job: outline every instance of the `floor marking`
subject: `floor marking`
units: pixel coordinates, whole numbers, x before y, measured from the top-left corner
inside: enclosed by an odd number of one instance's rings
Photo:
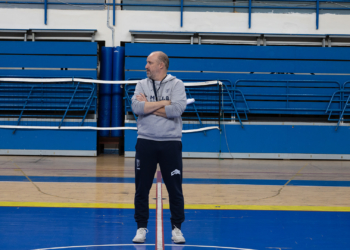
[[[32,249],[35,250],[50,250],[61,249],[80,248],[100,247],[123,246],[132,246],[136,247],[145,246],[153,246],[156,244],[110,244],[106,245],[90,245],[76,246],[56,247],[50,248],[46,248]],[[182,245],[172,244],[165,244],[165,246],[178,247],[182,247],[180,248],[187,247],[191,247],[206,248],[225,249],[244,250],[256,250],[254,249],[245,248],[229,247],[214,246],[198,245],[186,245],[180,244]]]
[[[307,211],[330,212],[350,212],[350,207],[341,207],[319,206],[288,206],[266,205],[232,205],[210,204],[185,204],[185,209],[198,210],[256,210],[279,211]],[[38,207],[71,208],[99,208],[130,209],[134,209],[134,204],[112,203],[63,203],[41,202],[5,202],[0,202],[0,207]],[[156,204],[150,204],[150,209],[156,209]],[[164,203],[164,209],[169,209],[169,205]]]
[[[285,188],[298,174],[299,176],[299,174],[308,164],[307,162],[297,173],[292,176],[290,180],[289,180],[278,190],[277,194],[269,197],[266,197],[258,200],[268,199],[278,196],[282,192],[283,188]]]
[[[27,180],[33,185],[34,185],[34,186],[38,191],[39,192],[46,195],[52,196],[58,198],[65,198],[67,197],[62,197],[50,194],[47,193],[42,191],[29,177],[29,176],[13,161],[11,157],[10,160],[15,167],[16,167],[18,171],[20,171]],[[42,159],[41,157],[40,159]]]
[[[155,249],[158,250],[164,250],[164,238],[163,219],[163,210],[162,191],[162,179],[161,172],[157,170],[157,185],[156,194],[157,198],[156,203],[156,245]]]

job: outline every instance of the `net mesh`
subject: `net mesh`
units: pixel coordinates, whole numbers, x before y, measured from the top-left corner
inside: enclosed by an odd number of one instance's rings
[[[137,116],[132,112],[131,105],[131,101],[137,81],[107,81],[73,78],[46,79],[36,78],[0,78],[0,128],[23,129],[75,129],[108,130],[136,130],[136,124]],[[218,81],[198,82],[190,81],[186,81],[185,84],[186,95],[188,99],[195,99],[194,103],[188,104],[183,116],[183,133],[211,130],[210,129],[219,129],[223,105],[222,83]],[[98,92],[99,84],[117,84],[124,88],[124,97],[125,101],[124,110],[126,116],[125,127],[97,127],[98,101]]]
[[[87,123],[95,121],[97,109],[97,84],[90,82],[82,82],[69,79],[22,79],[0,78],[0,117],[2,126],[17,126],[30,128],[33,126],[55,127],[74,126],[78,127],[92,125]]]

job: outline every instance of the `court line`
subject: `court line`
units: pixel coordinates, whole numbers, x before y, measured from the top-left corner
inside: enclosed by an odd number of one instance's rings
[[[107,245],[92,245],[76,246],[56,247],[50,248],[46,248],[32,249],[35,250],[47,250],[64,249],[74,248],[78,248],[101,247],[120,246],[153,246],[156,244],[142,244],[138,245],[132,244],[109,244]],[[165,244],[165,246],[178,247],[189,247],[208,248],[230,249],[237,250],[256,250],[254,249],[243,248],[231,247],[211,246],[201,245],[183,245],[169,244]]]
[[[294,180],[295,176],[299,173],[292,175],[292,179],[288,180],[276,180],[254,179],[209,179],[187,178],[183,179],[183,184],[217,184],[256,185],[261,185],[304,186],[311,186],[350,187],[350,181],[336,181],[314,180]],[[2,182],[6,181],[23,182],[31,181],[34,182],[59,182],[66,183],[64,182],[87,183],[134,183],[135,179],[132,177],[75,177],[41,176],[30,176],[29,175],[27,179],[26,176],[0,176],[0,181]],[[154,179],[153,183],[156,183],[156,179]]]
[[[40,168],[30,167],[30,170],[52,171],[71,171],[92,172],[123,172],[123,173],[127,172],[134,173],[134,170],[128,170],[126,169],[122,170],[114,169],[116,170],[100,169],[91,169],[69,168],[54,168],[56,169],[48,168]],[[253,175],[260,174],[269,174],[288,175],[293,175],[296,173],[292,172],[269,172],[257,171],[251,172],[231,171],[227,171],[226,174],[236,174],[234,175],[243,174],[249,174]],[[322,173],[312,173],[304,172],[303,175],[321,176],[324,175],[332,175],[341,176],[350,175],[349,173],[339,172],[341,173],[334,173],[330,172]],[[206,171],[206,173],[215,174],[222,174],[222,172],[220,171]],[[13,168],[0,167],[0,170],[12,170]],[[197,173],[199,172],[195,171],[185,170],[184,173]],[[125,177],[120,177],[123,178]]]
[[[163,210],[162,191],[162,176],[160,171],[157,171],[157,183],[156,198],[157,196],[156,205],[156,244],[157,244],[155,248],[157,250],[164,250],[164,238],[163,219]]]
[[[302,211],[335,212],[350,212],[350,207],[312,206],[290,206],[268,205],[231,205],[209,204],[185,204],[185,209],[196,210],[255,210],[278,211]],[[114,203],[63,203],[41,202],[7,202],[3,201],[5,202],[0,202],[0,207],[43,207],[66,208],[101,208],[126,209],[134,209],[134,204]],[[156,209],[156,204],[149,204],[150,209]],[[164,209],[169,209],[169,205],[164,203]]]

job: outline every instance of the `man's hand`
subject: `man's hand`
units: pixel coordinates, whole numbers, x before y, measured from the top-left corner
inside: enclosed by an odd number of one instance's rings
[[[165,118],[167,118],[165,108],[163,108],[165,107],[161,108],[153,112],[154,115],[161,116]]]
[[[140,95],[136,95],[136,99],[141,102],[145,102],[144,109],[144,114],[147,114],[152,113],[157,110],[165,107],[166,106],[171,104],[171,102],[167,100],[165,100],[154,102],[148,102],[147,98],[146,97],[143,93],[138,94]]]
[[[139,101],[144,102],[142,101],[147,102],[148,102],[147,98],[146,97],[143,93],[140,93],[140,95],[136,95],[136,99]]]
[[[171,101],[167,100],[162,100],[164,101],[160,101],[165,105],[163,106],[171,105]]]

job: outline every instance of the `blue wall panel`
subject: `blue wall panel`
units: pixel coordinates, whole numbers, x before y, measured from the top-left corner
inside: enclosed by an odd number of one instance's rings
[[[341,127],[335,132],[335,126],[315,125],[251,125],[245,124],[243,130],[239,124],[235,125],[228,125],[222,126],[222,134],[217,130],[210,130],[205,133],[201,132],[183,134],[182,140],[183,144],[183,152],[219,153],[221,149],[221,153],[254,153],[309,154],[350,154],[350,149],[347,141],[343,138],[350,138],[350,126]],[[135,151],[137,131],[125,130],[125,151]],[[184,124],[184,130],[192,128],[190,125]],[[225,137],[227,136],[228,146],[227,148]],[[134,126],[134,124],[126,124],[126,126]]]
[[[276,72],[299,73],[349,73],[350,61],[312,61],[312,62],[304,60],[260,60],[238,59],[213,59],[181,58],[172,58],[170,61],[169,70],[196,71],[214,71],[237,72]],[[125,63],[125,70],[145,70],[146,59],[145,57],[127,57]]]
[[[0,54],[6,54],[29,55],[31,54],[36,55],[81,55],[96,55],[97,49],[97,42],[42,42],[38,41],[34,42],[9,41],[0,41]]]
[[[95,70],[16,70],[10,69],[12,70],[0,70],[0,77],[15,77],[13,78],[22,77],[47,78],[61,78],[59,77],[66,78],[73,78],[71,77],[78,78],[82,78],[97,79],[97,71]]]
[[[298,59],[315,60],[350,60],[350,48],[342,47],[317,47],[285,46],[255,46],[233,45],[235,46],[227,45],[200,45],[178,44],[152,44],[132,43],[128,43],[125,45],[126,49],[126,56],[142,56],[147,57],[152,51],[163,51],[170,57],[197,58],[240,58],[263,59],[290,59],[294,60]]]
[[[82,68],[97,69],[97,56],[70,56],[40,55],[0,55],[0,67],[18,67],[41,68]]]
[[[92,130],[65,130],[23,129],[17,129],[14,134],[12,129],[6,129],[0,128],[0,149],[5,149],[12,150],[10,149],[23,150],[96,150],[97,140],[96,131]],[[59,122],[25,122],[21,121],[20,126],[58,126]],[[63,126],[80,126],[80,123],[65,122]],[[5,122],[1,121],[0,125],[16,125],[18,122]],[[84,126],[97,126],[97,124],[95,123],[84,122]]]
[[[72,131],[64,130],[17,130],[15,134],[12,133],[13,129],[0,129],[0,139],[2,142],[0,145],[0,149],[14,150],[96,150],[97,141],[96,132],[92,130],[80,131],[70,130]]]

